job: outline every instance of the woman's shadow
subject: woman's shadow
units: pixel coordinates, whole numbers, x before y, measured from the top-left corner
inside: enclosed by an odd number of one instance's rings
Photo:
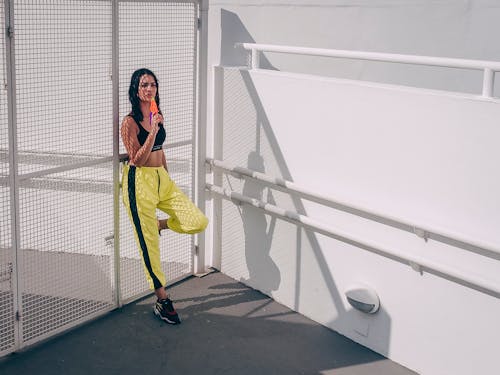
[[[243,205],[241,211],[245,238],[245,256],[249,275],[248,279],[241,281],[267,294],[278,289],[281,281],[279,269],[270,255],[270,251],[276,222],[276,217],[272,216],[269,221],[263,211],[247,205]],[[243,195],[255,198],[262,201],[266,201],[263,197],[266,189],[267,191],[267,202],[274,205],[275,203],[271,190],[250,179],[246,179],[242,191]],[[248,157],[248,168],[263,173],[265,172],[263,157],[253,150]]]

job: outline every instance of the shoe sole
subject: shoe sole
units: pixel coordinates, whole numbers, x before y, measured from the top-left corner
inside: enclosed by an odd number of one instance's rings
[[[170,320],[166,317],[162,316],[161,314],[156,307],[153,310],[154,314],[163,321],[164,321],[169,324],[174,325],[180,324],[181,323],[180,318],[178,322]]]

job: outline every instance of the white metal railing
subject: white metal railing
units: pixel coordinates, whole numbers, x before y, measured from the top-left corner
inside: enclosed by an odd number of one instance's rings
[[[426,271],[498,298],[500,298],[500,286],[486,279],[476,276],[470,276],[457,269],[434,262],[418,256],[408,254],[388,248],[374,241],[362,241],[357,239],[351,234],[324,224],[299,213],[281,208],[273,205],[209,183],[205,185],[208,191],[232,201],[253,206],[285,220],[313,230],[338,240],[394,260],[407,264],[417,271]],[[460,244],[466,249],[475,249],[477,253],[500,260],[500,250],[487,244],[474,242],[464,238],[456,238],[443,231],[430,230],[396,218],[384,216],[374,211],[365,210],[355,206],[313,193],[293,183],[280,178],[273,177],[246,168],[232,166],[219,160],[207,159],[207,164],[211,166],[236,175],[249,177],[277,188],[283,191],[299,193],[306,198],[344,211],[398,228],[408,230],[425,239],[432,238],[445,243]]]
[[[238,43],[235,45],[251,52],[251,69],[259,69],[260,65],[260,57],[259,52],[272,52],[316,56],[331,57],[397,63],[467,69],[483,71],[483,77],[482,96],[486,98],[493,98],[495,72],[500,71],[500,62],[494,61],[475,60],[424,56],[408,55],[357,51],[315,48],[249,43]]]
[[[500,261],[500,248],[488,243],[471,239],[456,233],[452,233],[448,230],[435,228],[430,228],[422,224],[385,214],[375,210],[369,210],[364,208],[357,204],[343,201],[319,194],[284,179],[271,176],[246,168],[233,165],[229,163],[213,159],[207,159],[207,163],[213,167],[232,173],[238,176],[246,176],[265,183],[283,191],[297,193],[306,199],[377,222],[412,233],[425,240],[431,239],[477,253],[481,255],[495,259]]]

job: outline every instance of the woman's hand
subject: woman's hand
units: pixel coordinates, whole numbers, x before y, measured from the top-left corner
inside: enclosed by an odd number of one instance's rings
[[[163,122],[163,117],[161,114],[157,113],[152,117],[151,126],[151,133],[155,135],[156,135],[159,129],[159,124]]]

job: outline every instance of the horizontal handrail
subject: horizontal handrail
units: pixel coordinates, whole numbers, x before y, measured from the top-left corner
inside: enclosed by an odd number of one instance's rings
[[[108,162],[113,161],[113,156],[106,156],[94,158],[90,158],[89,156],[82,157],[79,155],[72,155],[52,153],[55,157],[67,158],[68,159],[73,158],[73,160],[82,160],[82,161],[70,163],[29,173],[19,175],[19,180],[29,180],[29,179],[42,177],[49,174],[60,173],[80,168],[91,167]],[[192,139],[183,141],[173,142],[163,145],[163,150],[175,148],[193,144]],[[118,155],[119,162],[127,162],[129,157],[127,153],[122,153]],[[2,156],[0,149],[0,157]],[[44,153],[45,155],[49,153]]]
[[[264,52],[274,52],[305,55],[344,58],[385,62],[389,62],[446,67],[482,70],[486,68],[496,71],[500,71],[500,62],[483,60],[476,60],[438,57],[411,55],[396,54],[372,52],[348,50],[327,49],[317,48],[286,46],[251,43],[239,43],[236,45],[250,51],[254,50]]]
[[[489,98],[493,97],[494,83],[494,73],[500,71],[500,62],[494,61],[464,59],[398,54],[345,50],[302,47],[251,43],[237,43],[235,45],[251,52],[252,60],[251,65],[252,69],[259,69],[260,63],[259,52],[271,52],[315,56],[331,57],[373,61],[397,63],[455,68],[478,70],[483,70],[483,89],[482,96]]]
[[[206,189],[212,193],[238,203],[255,207],[282,219],[326,235],[340,241],[408,265],[413,269],[419,272],[425,271],[447,279],[500,299],[500,286],[486,279],[476,276],[470,276],[466,275],[461,271],[452,267],[442,265],[418,256],[407,254],[400,251],[389,249],[382,245],[373,241],[361,241],[357,239],[351,234],[336,228],[332,228],[320,222],[303,215],[279,207],[212,184],[206,184]]]
[[[381,213],[375,210],[368,210],[357,205],[322,195],[311,191],[294,183],[281,178],[274,177],[246,168],[235,166],[229,163],[209,158],[206,162],[213,167],[235,174],[249,177],[263,182],[274,187],[279,188],[284,191],[298,193],[306,199],[358,216],[415,234],[425,240],[431,239],[467,250],[493,259],[500,260],[500,250],[493,245],[482,242],[474,241],[455,233],[451,233],[443,229],[429,228],[423,225],[396,217]]]
[[[43,176],[52,174],[65,172],[71,170],[87,167],[91,167],[108,162],[111,162],[114,158],[111,156],[101,158],[92,160],[87,160],[80,162],[71,164],[67,164],[62,166],[56,167],[19,175],[19,180],[27,180],[35,178],[38,178]]]

